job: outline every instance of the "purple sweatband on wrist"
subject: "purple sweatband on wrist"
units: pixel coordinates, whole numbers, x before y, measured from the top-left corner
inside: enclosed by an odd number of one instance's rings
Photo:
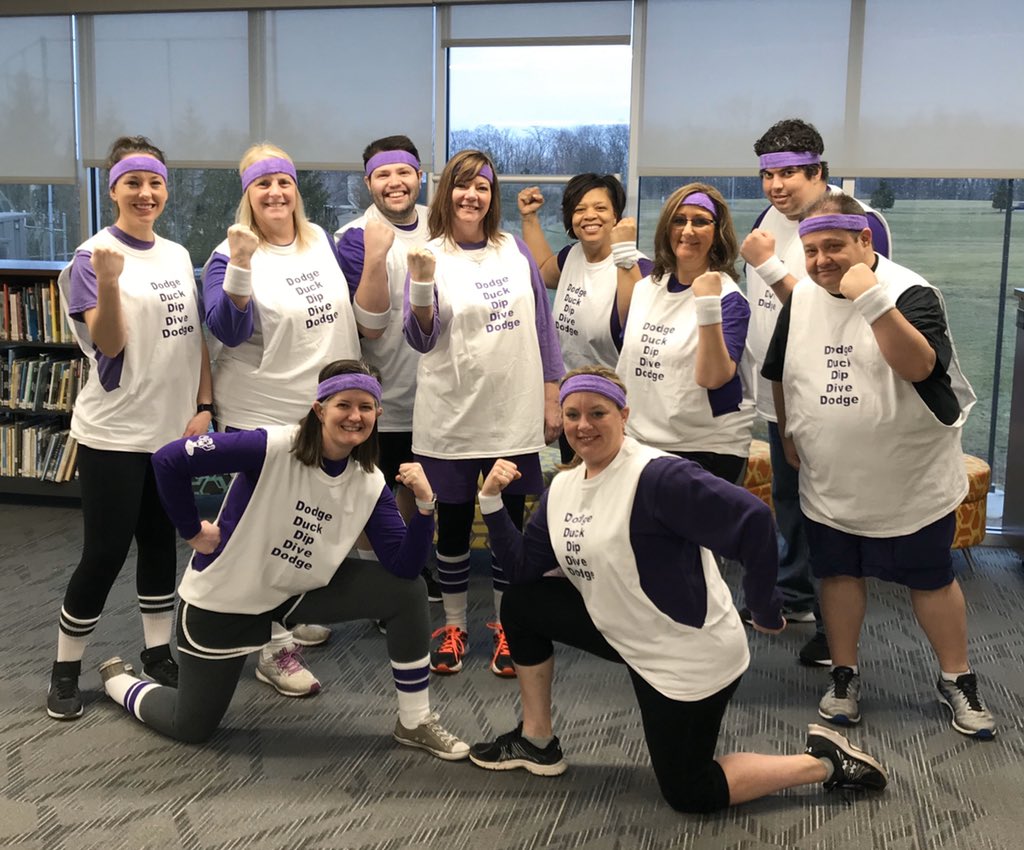
[[[326,379],[317,386],[316,400],[321,401],[337,393],[348,390],[360,390],[371,394],[379,404],[381,400],[382,392],[381,384],[373,376],[363,373],[345,373]]]
[[[680,205],[691,205],[700,207],[708,211],[713,218],[717,219],[718,212],[712,199],[706,193],[700,192],[695,192],[686,196],[682,201]]]
[[[297,183],[297,173],[294,165],[290,160],[277,157],[271,157],[259,161],[246,168],[241,174],[242,191],[245,192],[254,181],[266,175],[280,173],[287,174]]]
[[[759,165],[761,169],[782,168],[780,167],[820,164],[821,160],[819,154],[809,151],[781,151],[777,152],[764,154],[759,157]]]
[[[166,183],[168,176],[167,167],[158,159],[153,156],[142,154],[126,156],[114,164],[109,170],[108,188],[113,188],[118,179],[126,173],[132,171],[144,171],[159,174]]]
[[[570,394],[578,392],[591,392],[604,396],[614,403],[621,409],[626,406],[626,396],[624,391],[610,380],[601,376],[592,374],[580,374],[568,378],[561,384],[559,392],[559,401],[560,405],[564,404],[565,400]]]
[[[801,237],[810,233],[825,230],[833,230],[838,229],[842,230],[861,231],[868,227],[868,221],[865,215],[828,214],[805,219],[799,223],[799,233]]]
[[[477,176],[481,176],[487,179],[492,185],[494,182],[494,173],[490,166],[485,163],[480,169]]]
[[[420,163],[418,159],[409,152],[402,150],[391,150],[378,152],[367,161],[365,168],[365,176],[370,177],[375,169],[385,165],[400,164],[405,164],[409,165],[419,172],[420,168]]]

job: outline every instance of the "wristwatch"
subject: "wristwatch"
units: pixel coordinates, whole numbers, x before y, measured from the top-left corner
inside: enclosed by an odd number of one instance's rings
[[[211,403],[201,403],[197,404],[196,413],[209,412],[213,417],[215,414],[215,406]]]

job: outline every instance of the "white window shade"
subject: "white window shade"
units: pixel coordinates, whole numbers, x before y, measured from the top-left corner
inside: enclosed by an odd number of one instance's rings
[[[451,23],[446,45],[455,42],[487,42],[545,38],[623,39],[628,43],[631,31],[632,3],[627,0],[609,0],[605,2],[502,3],[474,5],[461,5],[450,7]]]
[[[127,14],[97,16],[91,20],[91,43],[83,46],[82,149],[86,165],[102,165],[112,140],[121,135],[146,135],[165,152],[169,162],[180,165],[236,165],[250,138],[249,104],[248,31],[246,12],[219,13]]]
[[[419,148],[425,169],[429,168],[433,133],[433,12],[431,8],[399,7],[266,12],[266,81],[267,95],[265,122],[267,138],[285,149],[300,166],[362,170],[362,150],[373,139],[396,134],[407,134]]]
[[[75,176],[74,113],[70,17],[25,17],[21,18],[4,18],[0,33],[0,139],[0,182],[52,183],[73,181]]]
[[[852,156],[856,175],[942,176],[949,173],[1002,176],[1024,176],[1024,4],[1002,0],[975,0],[968,4],[946,0],[902,0],[898,3],[868,0],[866,12],[859,127]]]
[[[842,161],[845,155],[844,124],[850,8],[848,3],[801,0],[648,0],[645,33],[644,88],[639,138],[638,169],[640,175],[742,174],[758,168],[752,145],[775,121],[796,116],[815,124],[826,142],[825,158],[831,163]]]

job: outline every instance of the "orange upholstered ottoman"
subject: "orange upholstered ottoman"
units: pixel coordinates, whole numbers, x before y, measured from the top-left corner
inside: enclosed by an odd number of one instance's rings
[[[771,493],[772,470],[771,466],[769,444],[761,440],[752,440],[750,447],[750,452],[747,464],[747,469],[743,484],[745,488],[766,503],[769,507],[773,507]]]
[[[952,549],[965,549],[981,543],[986,534],[986,520],[987,496],[990,485],[991,471],[989,465],[980,458],[964,454],[964,462],[969,484],[969,490],[964,500],[956,509],[956,529]]]

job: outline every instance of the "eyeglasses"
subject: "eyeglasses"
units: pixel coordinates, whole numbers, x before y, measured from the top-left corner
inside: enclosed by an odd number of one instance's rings
[[[680,215],[672,218],[670,223],[673,229],[684,229],[688,223],[695,230],[700,230],[714,225],[715,221],[710,218],[699,216],[693,218],[689,218]]]

